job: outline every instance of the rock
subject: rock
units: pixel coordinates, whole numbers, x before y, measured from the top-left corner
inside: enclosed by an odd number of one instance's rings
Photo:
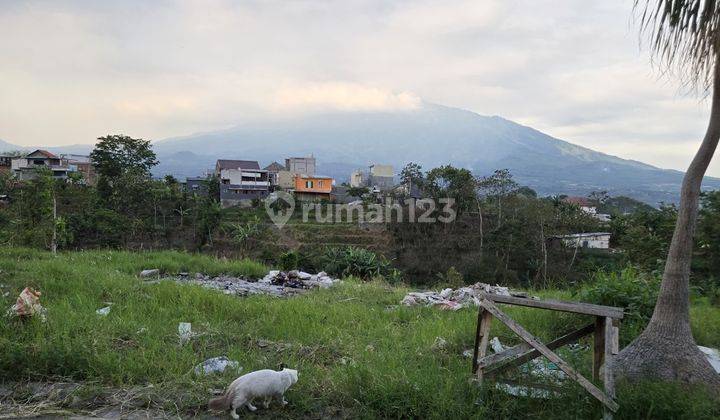
[[[300,271],[299,273],[298,271],[298,278],[302,280],[309,280],[313,277],[311,274],[304,272]]]
[[[145,269],[147,270],[142,270],[139,275],[141,278],[145,278],[155,276],[159,276],[161,270],[157,269]]]
[[[178,333],[180,340],[180,344],[184,344],[188,342],[192,336],[192,334],[191,323],[184,322],[180,322],[178,326]]]
[[[216,373],[222,373],[228,369],[240,372],[243,369],[241,368],[238,361],[231,360],[224,356],[221,356],[205,360],[203,363],[196,365],[193,372],[197,375],[208,375]]]
[[[705,354],[707,359],[716,372],[720,373],[720,351],[717,349],[700,346],[697,347]]]
[[[299,272],[296,270],[292,270],[287,273],[287,277],[293,279],[299,278]]]
[[[205,276],[201,273],[199,272],[195,274],[195,279],[197,280],[201,280],[205,279]]]
[[[447,341],[442,337],[436,337],[435,341],[431,347],[432,350],[444,350],[447,346]]]

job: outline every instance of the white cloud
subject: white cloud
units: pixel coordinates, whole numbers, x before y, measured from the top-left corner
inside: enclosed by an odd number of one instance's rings
[[[333,82],[315,83],[302,86],[289,87],[280,89],[276,94],[275,103],[277,109],[283,111],[314,110],[372,111],[390,111],[409,110],[418,108],[421,103],[420,98],[413,94],[408,92],[395,93],[372,87],[349,83]]]

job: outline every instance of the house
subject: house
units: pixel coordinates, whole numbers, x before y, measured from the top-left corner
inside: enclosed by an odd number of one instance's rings
[[[206,196],[208,195],[208,177],[187,177],[184,186],[186,192],[191,195]]]
[[[316,159],[312,156],[307,157],[293,157],[285,159],[285,169],[290,172],[294,174],[299,174],[313,176],[315,175],[316,167]]]
[[[68,164],[67,160],[45,150],[38,149],[22,157],[12,159],[11,164],[12,171],[16,178],[20,180],[29,180],[34,179],[37,175],[37,170],[41,168],[45,168],[51,171],[54,178],[59,179],[66,179],[69,172],[73,171]]]
[[[9,156],[4,156],[0,155],[0,174],[7,174],[11,173],[12,161],[13,157]]]
[[[350,181],[349,185],[354,188],[367,186],[367,182],[365,173],[361,170],[356,170],[351,173],[350,177]]]
[[[250,204],[253,199],[263,199],[269,194],[270,184],[268,171],[260,168],[257,161],[237,160],[228,160],[222,159],[216,161],[215,175],[218,177],[220,185],[220,200],[223,207],[227,207],[239,205],[246,206]]]
[[[595,232],[593,233],[579,233],[567,235],[556,236],[552,239],[557,239],[561,241],[564,246],[573,248],[578,247],[582,248],[603,249],[609,249],[611,233],[605,232]]]
[[[584,197],[570,196],[563,199],[564,202],[569,204],[578,206],[582,211],[598,220],[602,222],[609,222],[611,217],[609,214],[602,213],[598,213],[596,207],[590,199]]]
[[[284,166],[277,162],[274,162],[262,169],[269,171],[268,172],[269,180],[272,187],[278,186],[278,174],[281,172],[287,172],[285,166]]]
[[[294,190],[295,199],[302,201],[315,201],[328,200],[332,199],[332,192],[334,181],[334,179],[330,177],[303,175],[296,175],[294,179],[295,183]]]
[[[373,164],[369,168],[368,186],[384,191],[392,189],[394,185],[394,174],[392,165],[388,165]]]
[[[64,154],[60,157],[67,162],[71,172],[77,171],[82,174],[84,183],[87,185],[95,185],[96,181],[96,177],[95,168],[91,161],[89,156],[85,155],[69,154]]]

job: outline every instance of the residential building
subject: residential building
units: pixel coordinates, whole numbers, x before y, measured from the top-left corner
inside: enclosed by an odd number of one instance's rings
[[[367,181],[365,173],[361,170],[356,170],[351,173],[350,177],[350,181],[349,185],[354,188],[367,186]]]
[[[268,171],[260,168],[257,161],[237,160],[223,160],[216,161],[215,175],[219,178],[220,186],[220,199],[223,207],[227,207],[239,205],[244,206],[249,205],[253,199],[263,199],[269,194],[270,184]]]
[[[394,185],[394,174],[392,165],[386,165],[374,164],[369,167],[370,170],[368,180],[368,185],[371,187],[375,187],[382,191],[386,191],[392,189]]]
[[[582,211],[589,215],[602,222],[609,222],[611,218],[610,214],[600,213],[597,212],[597,207],[588,198],[582,197],[573,196],[569,196],[562,200],[566,203],[578,206]]]
[[[603,249],[609,249],[611,233],[605,232],[595,232],[591,233],[578,233],[553,237],[562,241],[563,245],[574,248],[576,247],[580,248]]]
[[[303,175],[314,176],[316,171],[316,159],[312,156],[307,157],[293,157],[285,159],[285,169],[290,172],[294,174],[299,174]]]
[[[184,187],[188,194],[202,196],[207,196],[208,192],[208,177],[187,177],[185,183]]]
[[[11,169],[16,178],[20,180],[29,180],[34,179],[37,175],[37,170],[41,168],[45,168],[51,171],[54,178],[61,179],[66,179],[68,174],[72,170],[69,166],[67,160],[45,150],[38,149],[22,157],[11,159]]]
[[[71,172],[77,171],[82,174],[84,183],[88,185],[95,185],[97,177],[94,166],[91,161],[89,156],[85,155],[69,154],[64,154],[60,157],[67,162]]]
[[[295,198],[301,201],[313,201],[330,200],[332,197],[332,191],[334,182],[333,178],[320,176],[296,175],[294,179],[295,182],[294,191]]]
[[[268,175],[271,187],[278,186],[278,173],[281,172],[286,171],[285,166],[284,166],[277,162],[274,162],[264,168],[263,169],[268,171]]]

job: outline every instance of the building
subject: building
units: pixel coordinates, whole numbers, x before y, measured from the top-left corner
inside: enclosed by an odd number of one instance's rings
[[[350,181],[349,185],[354,188],[367,186],[367,182],[365,173],[360,170],[356,170],[351,173],[350,177]]]
[[[14,158],[11,161],[11,168],[15,177],[20,180],[29,180],[34,179],[37,175],[37,169],[46,168],[52,172],[52,176],[57,179],[66,179],[69,172],[73,171],[68,164],[67,160],[45,150],[38,149],[22,157]]]
[[[89,156],[85,155],[69,154],[64,154],[60,157],[67,162],[71,172],[78,172],[82,174],[84,183],[87,185],[95,185],[97,179],[94,166],[91,161]]]
[[[295,199],[302,201],[313,201],[332,200],[332,191],[334,182],[333,178],[329,177],[302,175],[296,175],[294,178],[295,183],[294,190]]]
[[[374,164],[369,167],[368,187],[376,188],[382,191],[386,191],[392,189],[394,185],[394,174],[392,165],[384,165]]]
[[[285,170],[286,170],[293,174],[299,174],[303,175],[314,176],[316,172],[316,159],[312,156],[307,157],[293,157],[285,159]]]
[[[563,245],[574,248],[577,247],[581,248],[602,249],[609,249],[610,243],[611,233],[605,232],[595,232],[593,233],[581,233],[557,236],[553,239],[558,239],[562,241]]]
[[[597,212],[597,208],[590,199],[583,197],[569,196],[563,199],[564,202],[569,204],[578,206],[582,211],[598,220],[602,222],[609,222],[611,218],[610,214],[600,213]]]
[[[220,185],[220,200],[223,207],[227,207],[239,205],[246,206],[250,204],[253,199],[263,199],[269,194],[270,186],[268,171],[260,168],[257,161],[237,160],[218,160],[216,163],[215,174],[218,177]]]
[[[272,187],[278,186],[278,173],[281,172],[286,171],[285,166],[284,166],[277,162],[274,162],[264,168],[263,169],[268,171],[268,175],[270,183]]]
[[[186,192],[191,195],[206,196],[208,195],[208,177],[187,177],[184,186]]]

